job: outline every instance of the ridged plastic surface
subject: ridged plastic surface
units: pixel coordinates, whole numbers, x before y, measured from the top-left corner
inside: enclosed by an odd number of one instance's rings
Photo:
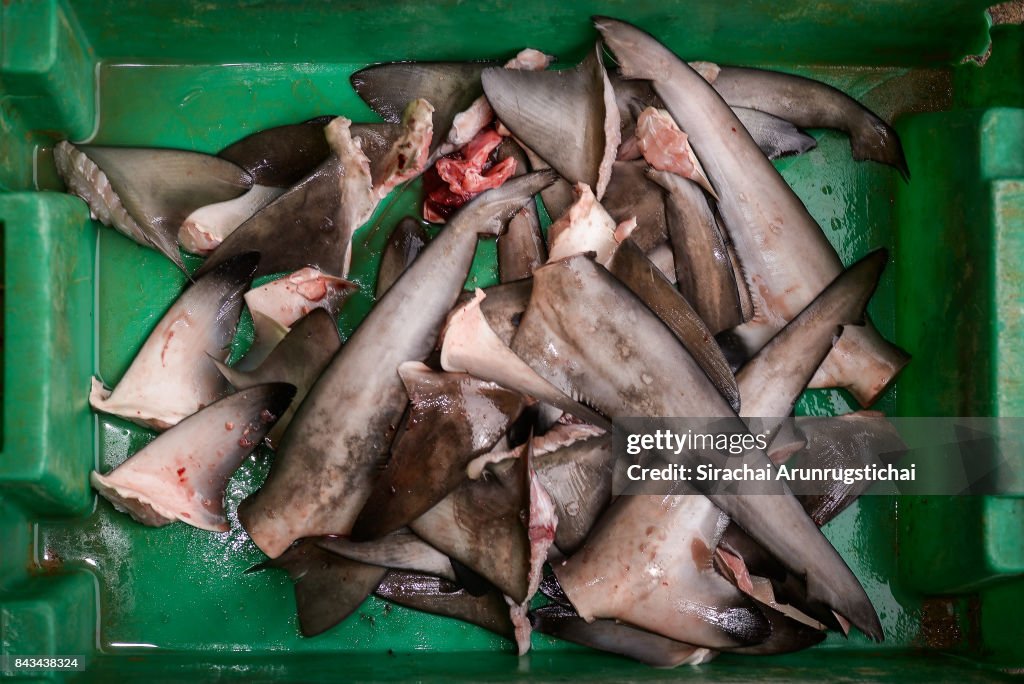
[[[916,358],[878,407],[899,415],[1023,415],[1021,339],[1024,286],[1024,108],[1021,28],[996,28],[989,66],[957,65],[963,55],[985,52],[989,35],[982,3],[829,2],[751,3],[611,2],[559,6],[530,0],[481,8],[450,2],[404,2],[394,7],[311,3],[50,2],[4,4],[0,97],[1,149],[8,159],[0,172],[0,223],[4,232],[3,439],[0,457],[0,653],[85,655],[88,681],[311,680],[344,673],[356,679],[551,679],[585,675],[599,681],[680,677],[534,635],[534,653],[517,660],[507,644],[479,629],[370,600],[341,626],[314,640],[298,636],[290,583],[281,572],[241,573],[263,558],[238,525],[234,506],[263,480],[270,456],[262,452],[247,460],[228,488],[229,533],[215,535],[188,527],[144,528],[95,498],[87,484],[91,468],[110,469],[153,437],[145,430],[88,409],[89,377],[115,384],[158,319],[179,293],[185,279],[167,260],[90,221],[83,201],[62,194],[29,190],[56,187],[46,151],[60,138],[214,151],[255,130],[333,112],[373,120],[348,83],[348,74],[372,60],[503,57],[522,46],[540,47],[571,63],[595,37],[588,15],[605,12],[638,22],[688,57],[786,68],[834,83],[898,124],[914,178],[905,185],[891,169],[852,161],[845,136],[817,130],[818,150],[777,164],[848,264],[875,246],[887,245],[894,257],[870,309],[877,326]],[[1018,607],[1024,603],[1024,500],[1018,498],[894,499],[875,497],[855,505],[825,530],[863,582],[880,613],[887,639],[879,648],[856,635],[847,640],[834,635],[812,652],[777,658],[724,658],[685,676],[722,681],[856,679],[927,681],[953,676],[965,682],[1024,665]],[[415,188],[386,202],[355,241],[353,278],[363,287],[342,312],[341,331],[349,335],[370,307],[378,252],[388,229],[418,202]],[[842,392],[816,391],[802,399],[800,410],[817,414],[850,411],[853,402]],[[494,245],[484,243],[468,284],[486,286],[496,280]],[[244,323],[235,352],[247,343]]]

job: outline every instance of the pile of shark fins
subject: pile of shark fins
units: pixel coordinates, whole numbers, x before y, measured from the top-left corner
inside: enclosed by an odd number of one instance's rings
[[[553,71],[549,55],[526,49],[507,63],[393,62],[356,71],[350,82],[383,123],[355,123],[342,116],[325,116],[252,133],[214,155],[179,150],[58,144],[54,156],[67,188],[87,201],[93,217],[186,268],[179,248],[206,257],[112,390],[94,379],[91,406],[158,431],[156,439],[110,472],[91,475],[96,491],[143,525],[161,526],[178,521],[218,533],[229,530],[223,495],[234,470],[261,443],[276,452],[265,484],[238,506],[238,521],[268,560],[251,570],[284,569],[294,582],[299,630],[310,637],[338,625],[372,594],[409,608],[463,620],[510,639],[520,655],[530,649],[532,630],[662,667],[708,662],[719,652],[774,655],[813,646],[831,629],[883,639],[881,624],[862,586],[819,528],[847,508],[864,488],[839,483],[821,495],[796,497],[781,482],[770,497],[677,485],[668,495],[614,495],[611,426],[616,417],[710,417],[771,438],[769,448],[746,453],[750,465],[785,462],[858,464],[902,448],[897,432],[876,412],[787,422],[807,387],[843,387],[867,408],[910,359],[875,330],[864,313],[888,259],[880,248],[845,269],[821,230],[770,160],[810,152],[817,143],[804,129],[833,128],[849,134],[854,159],[886,163],[910,179],[894,129],[843,92],[800,76],[683,60],[649,34],[621,20],[595,18],[600,40],[577,65]],[[353,238],[389,192],[425,173],[423,219],[406,217],[394,227],[381,256],[374,307],[344,344],[335,318],[357,285],[349,280]],[[463,292],[481,238],[497,238],[499,285]],[[239,362],[226,363],[243,304],[254,318],[255,341]],[[254,289],[255,277],[281,276]],[[539,591],[549,603],[529,609]],[[552,220],[543,232],[540,207]]]

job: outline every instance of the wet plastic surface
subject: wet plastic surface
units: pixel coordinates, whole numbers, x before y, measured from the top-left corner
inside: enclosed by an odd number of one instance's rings
[[[504,57],[524,46],[540,47],[571,63],[595,37],[586,18],[597,11],[635,20],[688,57],[780,67],[821,78],[849,92],[898,125],[914,177],[905,185],[891,169],[852,161],[844,135],[814,130],[819,147],[806,155],[776,162],[847,263],[882,244],[894,255],[870,310],[880,330],[916,357],[877,408],[901,415],[1021,415],[1024,224],[1024,33],[1018,26],[993,29],[994,51],[984,70],[959,58],[984,51],[989,35],[981,3],[791,3],[783,17],[774,3],[748,3],[744,10],[716,8],[718,3],[600,3],[556,10],[532,1],[482,11],[453,3],[404,2],[399,9],[233,3],[66,3],[50,1],[4,5],[0,119],[6,163],[0,171],[0,222],[4,229],[4,406],[0,478],[0,654],[86,656],[89,680],[319,679],[342,671],[357,679],[553,679],[579,675],[612,681],[686,676],[723,681],[816,679],[919,680],[984,678],[1024,665],[1018,607],[1024,603],[1024,499],[869,499],[847,511],[825,530],[864,584],[881,616],[887,639],[879,648],[857,634],[846,640],[835,635],[809,653],[781,658],[723,658],[704,668],[665,673],[535,635],[533,654],[518,660],[504,641],[476,628],[371,600],[339,627],[313,640],[298,636],[290,584],[283,573],[241,573],[263,558],[238,525],[234,507],[263,480],[269,461],[265,452],[248,459],[228,488],[229,532],[217,535],[184,526],[146,529],[95,498],[88,485],[89,469],[109,470],[152,438],[152,433],[88,409],[89,376],[114,384],[185,281],[164,257],[90,221],[83,201],[32,187],[55,187],[46,152],[57,139],[180,147],[212,152],[255,130],[333,112],[368,121],[374,117],[347,85],[350,72],[381,59]],[[363,288],[342,311],[341,332],[349,335],[372,303],[376,259],[388,229],[416,205],[414,188],[389,199],[356,238],[353,277]],[[848,412],[853,402],[842,392],[816,391],[802,399],[800,411],[815,414]],[[484,286],[496,281],[494,244],[484,242],[468,284]],[[235,354],[247,344],[244,324]]]

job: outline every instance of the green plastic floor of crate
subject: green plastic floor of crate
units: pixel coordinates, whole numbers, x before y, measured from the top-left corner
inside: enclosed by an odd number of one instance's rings
[[[140,427],[90,411],[86,397],[92,375],[113,386],[185,280],[170,262],[90,220],[83,201],[61,193],[48,152],[57,139],[215,151],[254,130],[331,113],[376,120],[349,87],[348,74],[370,62],[398,59],[503,57],[524,46],[542,48],[570,64],[596,37],[587,18],[594,13],[618,15],[652,31],[687,58],[777,67],[836,84],[897,124],[913,176],[906,184],[889,168],[852,161],[845,136],[813,130],[818,149],[776,163],[847,263],[883,244],[894,256],[870,310],[879,330],[912,353],[915,359],[877,407],[895,416],[1024,415],[1024,29],[989,25],[984,2],[790,2],[782,12],[775,3],[601,2],[557,5],[534,0],[474,7],[455,2],[345,3],[155,2],[95,3],[78,0],[13,1],[3,5],[0,81],[0,226],[3,230],[3,416],[0,461],[0,656],[78,656],[85,673],[19,672],[19,676],[111,681],[482,680],[638,680],[677,678],[723,681],[977,681],[1024,673],[1024,497],[865,498],[825,529],[864,585],[882,619],[885,643],[835,635],[806,653],[768,658],[722,657],[705,666],[663,672],[534,634],[531,654],[517,659],[508,643],[477,628],[370,599],[342,625],[315,639],[299,637],[290,582],[282,572],[242,573],[263,558],[234,518],[235,508],[264,478],[272,455],[259,452],[247,460],[227,490],[231,531],[216,535],[180,524],[146,529],[95,497],[87,482],[90,469],[110,470],[155,436]],[[370,293],[385,232],[419,201],[415,185],[388,199],[355,241],[353,279]],[[840,391],[814,391],[802,398],[798,411],[818,415],[853,411],[853,401]],[[495,246],[482,241],[468,286],[496,283]],[[372,295],[360,293],[345,305],[340,328],[348,336],[372,304]],[[233,352],[244,352],[252,325],[244,319]],[[985,54],[992,47],[984,68],[964,56]]]

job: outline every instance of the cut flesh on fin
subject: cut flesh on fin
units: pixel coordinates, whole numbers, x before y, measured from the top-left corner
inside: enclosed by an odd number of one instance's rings
[[[228,387],[213,360],[226,360],[241,310],[242,293],[249,284],[257,267],[258,255],[249,253],[240,255],[222,264],[186,289],[157,324],[128,369],[112,391],[105,389],[97,379],[93,381],[90,403],[94,409],[119,416],[148,427],[166,429],[227,394]]]
[[[294,323],[316,309],[324,309],[333,321],[344,302],[358,287],[355,283],[323,273],[315,268],[307,267],[253,289],[245,294],[244,300],[253,318],[254,328],[254,342],[238,366],[238,370],[250,370],[260,365],[289,331]]]
[[[239,390],[267,382],[286,382],[296,387],[295,399],[267,436],[268,443],[275,448],[289,425],[292,417],[313,384],[341,346],[341,340],[335,320],[326,310],[317,308],[297,322],[270,354],[258,367],[247,371],[216,361],[217,367],[232,386]]]
[[[54,147],[54,156],[58,172],[71,192],[87,201],[92,216],[142,245],[157,249],[185,272],[177,241],[178,231],[187,217],[200,207],[233,199],[245,193],[254,184],[250,175],[235,164],[211,155],[173,149],[107,147],[87,145],[77,146],[63,140]]]
[[[178,233],[178,240],[183,249],[191,253],[205,256],[209,254],[229,235],[239,226],[265,206],[284,193],[284,189],[254,184],[249,191],[236,198],[204,206],[192,212],[183,223]]]
[[[230,477],[288,407],[295,388],[282,382],[255,386],[224,398],[191,416],[163,434],[105,476],[94,471],[90,478],[94,487],[117,508],[145,525],[160,526],[179,520],[197,528],[225,533],[229,528],[224,508],[224,494]]]
[[[625,78],[649,79],[675,121],[689,135],[695,151],[720,199],[718,206],[744,272],[753,302],[754,318],[733,331],[745,344],[748,358],[811,301],[843,268],[838,256],[819,227],[794,192],[762,152],[718,93],[696,72],[650,35],[624,22],[604,17],[594,20],[607,45],[614,53]],[[887,343],[871,325],[848,327],[811,385],[847,386],[862,405],[872,404],[910,358],[891,343]]]
[[[745,425],[670,331],[627,288],[591,259],[579,256],[548,264],[536,271],[531,301],[511,347],[532,368],[565,393],[579,397],[612,418],[622,416],[720,418],[741,433]],[[832,606],[871,637],[881,639],[881,628],[872,605],[852,572],[800,507],[783,482],[756,483],[773,487],[777,496],[750,496],[742,482],[737,493],[725,494],[704,490],[711,500],[795,572],[808,577],[809,594]],[[688,464],[707,463],[724,465],[725,455],[707,449],[687,454]],[[743,462],[756,469],[770,465],[764,451],[750,450],[743,455]],[[735,457],[728,464],[736,468]]]
[[[471,265],[480,234],[500,234],[505,224],[535,193],[555,180],[552,173],[533,173],[510,181],[500,188],[482,194],[457,213],[371,311],[317,381],[297,411],[262,489],[239,506],[239,517],[253,541],[271,557],[278,556],[297,538],[333,534],[347,534],[370,492],[375,477],[384,460],[408,399],[396,368],[405,361],[426,359],[435,347],[439,333],[462,288]]]
[[[593,188],[597,197],[602,197],[609,180],[619,143],[619,116],[611,86],[600,58],[599,45],[576,68],[559,71],[526,71],[495,68],[484,69],[481,78],[485,93],[499,119],[519,141],[539,155],[570,183],[585,183]]]

